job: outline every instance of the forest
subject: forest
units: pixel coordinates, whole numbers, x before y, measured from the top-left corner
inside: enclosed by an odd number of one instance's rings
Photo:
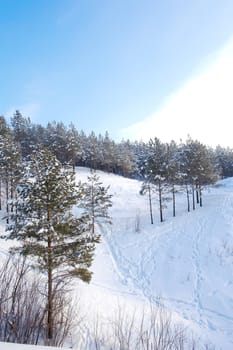
[[[31,122],[30,117],[25,117],[17,110],[7,123],[5,116],[0,116],[1,165],[3,165],[5,155],[14,157],[17,153],[21,160],[27,160],[30,156],[35,148],[38,144],[42,145],[51,150],[58,160],[63,164],[70,164],[73,166],[83,166],[105,171],[133,178],[144,178],[149,169],[153,154],[160,153],[160,160],[156,160],[157,166],[161,165],[165,168],[158,171],[161,173],[166,173],[167,179],[172,171],[170,167],[174,167],[175,162],[178,171],[188,178],[189,183],[197,174],[193,174],[194,168],[200,172],[203,167],[211,166],[211,171],[213,176],[217,175],[223,178],[233,176],[233,150],[230,148],[225,148],[220,145],[214,148],[205,145],[187,135],[187,140],[181,140],[179,144],[172,141],[169,143],[163,143],[156,136],[156,125],[155,128],[155,137],[147,142],[140,140],[131,141],[127,140],[122,140],[119,142],[114,141],[107,132],[103,135],[96,135],[93,130],[88,136],[83,130],[78,130],[74,124],[66,125],[62,122],[53,121],[44,126]]]
[[[167,197],[172,197],[173,205],[173,216],[175,216],[175,195],[179,185],[187,196],[187,210],[195,209],[195,203],[203,205],[202,192],[203,188],[214,183],[219,179],[233,176],[233,150],[229,148],[224,148],[219,145],[215,148],[207,146],[197,140],[193,140],[188,134],[186,141],[162,143],[156,136],[147,142],[140,140],[133,141],[125,140],[118,142],[112,140],[107,131],[104,135],[95,135],[94,130],[87,136],[83,130],[78,130],[74,124],[67,126],[62,122],[52,122],[44,126],[32,123],[29,117],[24,117],[19,111],[15,111],[8,124],[4,116],[0,116],[0,146],[1,184],[6,183],[7,192],[6,197],[13,196],[16,184],[20,175],[20,167],[24,167],[37,147],[42,146],[49,150],[63,166],[69,166],[75,170],[75,166],[83,166],[95,170],[100,170],[128,177],[142,180],[142,187],[141,194],[148,194],[151,204],[151,192],[157,192],[160,205],[160,220],[163,221],[163,207],[166,206]],[[153,223],[153,218],[151,213],[151,223]]]
[[[112,140],[108,134],[96,136],[93,131],[87,136],[82,130],[78,131],[73,124],[67,126],[62,122],[48,123],[46,127],[38,124],[34,124],[17,110],[8,124],[4,116],[0,117],[0,209],[5,213],[6,231],[2,238],[20,242],[10,248],[10,252],[29,259],[29,265],[23,260],[7,260],[3,266],[1,279],[8,282],[2,283],[1,294],[9,290],[10,295],[1,306],[6,308],[1,317],[2,331],[0,339],[6,341],[16,341],[36,344],[43,339],[46,345],[61,345],[69,331],[69,323],[73,316],[67,300],[67,287],[74,276],[86,282],[90,282],[92,273],[90,272],[95,246],[100,240],[99,234],[95,230],[96,222],[112,223],[108,211],[112,204],[108,188],[103,186],[94,170],[99,170],[140,180],[141,184],[140,194],[148,196],[150,212],[150,223],[154,224],[152,196],[156,195],[159,204],[160,222],[164,221],[164,209],[168,200],[172,201],[173,216],[176,217],[176,193],[182,191],[187,199],[187,211],[195,210],[196,205],[203,206],[203,189],[210,185],[215,184],[218,179],[233,176],[233,150],[219,146],[213,149],[188,136],[186,141],[178,144],[173,141],[165,144],[155,137],[147,142],[123,140],[119,142]],[[87,183],[75,183],[75,166],[89,167],[91,171]],[[29,283],[25,278],[30,266],[43,272],[46,277]],[[24,296],[33,292],[35,298],[33,303],[28,303],[28,314],[23,316],[15,311],[22,303],[26,303]],[[78,216],[74,215],[71,209],[75,206],[82,209]],[[12,328],[12,323],[17,321],[18,325]],[[41,290],[38,296],[36,291],[40,286]]]

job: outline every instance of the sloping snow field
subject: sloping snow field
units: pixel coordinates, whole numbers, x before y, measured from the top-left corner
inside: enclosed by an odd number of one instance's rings
[[[111,174],[98,172],[100,179],[105,186],[110,185],[109,192],[113,194],[113,205],[111,209],[112,225],[101,224],[98,228],[102,235],[102,243],[97,246],[96,254],[92,269],[94,273],[91,283],[87,285],[81,282],[75,284],[74,294],[77,294],[87,318],[86,327],[83,327],[83,340],[78,336],[78,341],[74,343],[74,347],[85,349],[85,338],[88,333],[88,323],[97,317],[108,320],[112,319],[117,307],[125,307],[128,311],[143,308],[145,304],[161,302],[173,315],[175,319],[184,323],[198,337],[205,343],[213,343],[217,349],[233,350],[233,179],[222,180],[217,185],[204,192],[203,199],[203,208],[197,206],[195,211],[187,212],[185,194],[177,194],[177,213],[176,218],[172,218],[172,202],[168,203],[164,213],[165,222],[160,223],[158,209],[155,198],[154,215],[154,225],[150,224],[148,198],[139,194],[140,182]],[[82,168],[77,168],[77,180],[84,181],[89,173],[88,169]],[[0,343],[0,350],[9,349]],[[6,243],[2,240],[1,244],[3,249]],[[35,348],[25,347],[25,350]],[[15,348],[21,350],[19,346]]]

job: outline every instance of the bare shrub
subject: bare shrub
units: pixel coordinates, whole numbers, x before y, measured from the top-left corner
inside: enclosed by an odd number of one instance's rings
[[[47,314],[45,286],[43,279],[31,271],[24,258],[21,258],[9,256],[5,261],[1,263],[0,272],[0,341],[29,344],[46,344],[46,314]],[[64,295],[61,289],[55,292],[54,297],[54,335],[53,344],[48,345],[54,345],[61,346],[71,332],[72,323],[75,319],[70,299]]]
[[[74,311],[76,309],[72,305],[71,298],[65,293],[61,290],[56,291],[53,299],[53,309],[54,313],[53,324],[53,338],[48,345],[48,340],[45,341],[45,345],[62,346],[67,339],[72,337],[72,331],[75,325],[75,321],[77,318]],[[46,336],[46,331],[44,338],[48,338]],[[77,322],[76,326],[79,324]]]
[[[0,337],[1,341],[37,344],[43,328],[44,318],[44,312],[41,301],[41,297],[38,292],[39,281],[33,278],[29,279],[25,278],[29,275],[29,269],[24,259],[16,259],[10,257],[2,263],[0,271]]]
[[[148,309],[143,310],[139,308],[129,313],[123,306],[119,305],[114,318],[106,321],[97,317],[93,327],[87,325],[80,316],[80,302],[75,301],[72,305],[69,293],[62,288],[55,288],[53,299],[54,315],[53,343],[48,344],[47,339],[46,285],[42,278],[35,277],[26,263],[25,259],[9,257],[1,264],[0,271],[0,341],[17,343],[50,345],[61,346],[75,335],[80,337],[79,349],[132,350],[181,350],[214,349],[212,345],[201,346],[198,341],[194,341],[185,327],[174,322],[168,312],[160,305],[152,306]]]
[[[190,332],[183,325],[175,323],[172,319],[170,314],[161,306],[151,306],[149,311],[144,311],[140,314],[135,311],[131,314],[127,313],[120,305],[117,312],[114,320],[110,320],[107,329],[105,325],[102,329],[98,323],[98,333],[96,327],[93,336],[95,339],[95,350],[103,349],[101,348],[112,350],[184,350],[210,349],[214,350],[214,348],[209,345],[206,347],[202,346],[199,342],[194,340],[191,336]]]

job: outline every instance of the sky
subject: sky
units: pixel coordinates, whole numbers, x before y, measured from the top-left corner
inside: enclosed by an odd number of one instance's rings
[[[6,0],[0,0],[0,40],[1,44],[0,67],[0,114],[9,120],[16,109],[35,123],[46,125],[50,120],[63,121],[67,126],[72,122],[78,129],[89,133],[93,130],[96,134],[108,132],[113,139],[147,140],[152,137],[157,137],[164,141],[185,139],[188,135],[210,145],[218,144],[233,147],[233,137],[231,137],[231,119],[233,115],[233,105],[231,95],[233,84],[233,0],[82,0]]]

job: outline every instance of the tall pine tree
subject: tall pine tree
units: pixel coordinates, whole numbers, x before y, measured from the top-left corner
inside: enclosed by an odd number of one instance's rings
[[[86,215],[89,215],[91,219],[91,223],[92,233],[96,232],[95,231],[95,224],[97,221],[111,223],[111,220],[109,215],[108,210],[112,205],[111,199],[112,195],[108,193],[109,187],[104,187],[99,177],[93,169],[90,176],[88,176],[88,182],[83,184],[79,184],[82,194],[82,199],[80,203],[81,207],[84,208]]]
[[[90,233],[90,222],[88,214],[77,218],[72,213],[73,206],[77,204],[80,196],[76,189],[74,179],[74,175],[72,171],[63,169],[61,164],[49,150],[39,148],[34,152],[29,169],[22,180],[19,189],[19,195],[17,203],[17,213],[12,215],[9,227],[9,234],[7,238],[20,240],[21,245],[11,250],[14,252],[19,252],[24,255],[32,257],[35,265],[47,275],[47,336],[49,344],[53,344],[54,312],[54,299],[58,286],[61,286],[73,276],[77,276],[84,281],[89,282],[91,278],[91,273],[89,270],[92,261],[95,244],[99,241],[99,237]]]

